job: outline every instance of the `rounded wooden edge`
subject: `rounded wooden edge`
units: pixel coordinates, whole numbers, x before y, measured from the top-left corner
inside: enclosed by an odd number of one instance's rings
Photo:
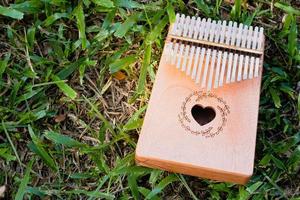
[[[244,185],[247,184],[253,173],[253,170],[251,173],[247,174],[243,174],[232,172],[224,171],[217,169],[202,167],[193,165],[186,163],[182,163],[156,158],[150,157],[146,157],[139,155],[136,151],[135,156],[135,160],[137,165],[164,170],[177,173],[180,173],[197,177],[210,179],[218,181],[228,182],[240,184]]]

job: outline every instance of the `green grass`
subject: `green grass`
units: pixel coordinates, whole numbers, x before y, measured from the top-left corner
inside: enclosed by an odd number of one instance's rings
[[[0,2],[0,187],[6,185],[5,194],[6,199],[47,199],[48,195],[55,199],[234,199],[300,199],[300,103],[299,36],[297,32],[299,29],[300,5],[298,1],[278,1],[258,0],[248,1],[236,0],[234,4],[219,0],[209,2],[204,0],[186,1],[176,0],[160,1],[102,0],[84,0],[80,1],[46,0],[14,1],[5,0]],[[217,182],[140,167],[134,165],[134,151],[155,76],[169,22],[174,20],[174,11],[187,14],[236,21],[265,27],[266,45],[255,163],[255,172],[250,182],[245,186]]]

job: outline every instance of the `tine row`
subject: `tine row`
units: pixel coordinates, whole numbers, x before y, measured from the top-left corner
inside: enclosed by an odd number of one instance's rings
[[[238,82],[242,80],[251,79],[259,76],[260,69],[261,64],[260,57],[253,55],[246,54],[244,55],[237,52],[232,52],[225,50],[206,48],[208,47],[201,47],[188,44],[182,44],[170,42],[166,44],[167,56],[167,62],[171,64],[176,66],[177,69],[184,72],[194,80],[196,84],[200,84],[201,88],[205,88],[209,90],[223,86],[225,84],[231,83]]]
[[[239,47],[256,50],[263,50],[263,28],[249,26],[242,24],[237,24],[236,22],[228,21],[216,21],[209,18],[208,19],[197,17],[193,17],[177,14],[176,15],[176,20],[170,32],[174,36],[184,37],[194,39],[229,45],[233,47]]]

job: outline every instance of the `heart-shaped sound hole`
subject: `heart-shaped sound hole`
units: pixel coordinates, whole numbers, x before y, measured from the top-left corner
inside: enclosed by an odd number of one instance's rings
[[[215,118],[216,114],[215,110],[211,107],[205,107],[205,108],[200,105],[194,105],[191,110],[191,113],[193,117],[197,122],[198,124],[202,126],[207,124],[209,123]]]

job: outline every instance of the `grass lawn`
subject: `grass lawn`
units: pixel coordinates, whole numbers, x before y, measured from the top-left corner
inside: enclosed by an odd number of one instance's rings
[[[98,0],[79,0],[75,1],[61,0],[0,0],[0,196],[10,199],[256,199],[300,199],[300,71],[299,36],[300,2],[296,0],[283,1],[275,0],[216,0],[212,1],[198,0],[191,1],[173,0],[166,1]],[[244,186],[207,180],[140,167],[134,165],[134,152],[164,43],[164,39],[170,22],[174,20],[175,12],[216,19],[232,20],[265,28],[266,40],[263,78],[261,95],[254,175],[248,184]]]

